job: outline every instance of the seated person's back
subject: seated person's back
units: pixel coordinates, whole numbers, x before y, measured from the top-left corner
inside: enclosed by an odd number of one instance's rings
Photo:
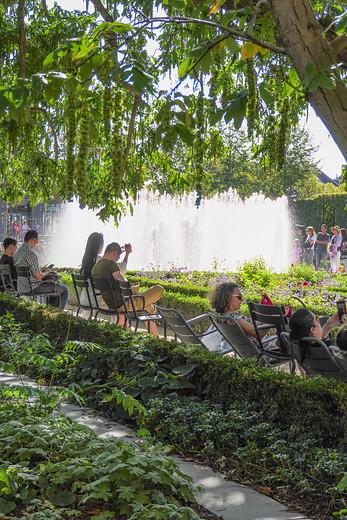
[[[109,279],[111,284],[113,279],[117,279],[120,274],[120,270],[117,261],[121,253],[121,248],[119,244],[114,242],[108,245],[102,258],[96,263],[92,269],[91,274],[96,280],[96,286],[98,287],[97,279],[100,278],[105,279]],[[119,308],[123,303],[119,287],[115,282],[113,288],[113,295],[112,293],[111,286],[108,290],[104,283],[100,288],[101,296],[109,308],[115,308],[115,304]]]
[[[9,265],[12,279],[13,281],[17,281],[17,273],[14,261],[13,255],[15,254],[17,247],[17,242],[14,238],[6,237],[3,242],[4,253],[0,259],[0,265]]]

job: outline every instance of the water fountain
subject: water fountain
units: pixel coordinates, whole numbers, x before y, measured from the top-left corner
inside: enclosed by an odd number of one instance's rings
[[[129,269],[147,269],[152,267],[164,269],[176,267],[200,270],[210,270],[214,268],[232,270],[240,263],[256,257],[262,256],[268,264],[277,271],[285,271],[290,260],[290,223],[287,200],[284,196],[274,201],[265,198],[261,195],[254,195],[243,203],[232,191],[202,202],[200,208],[195,208],[193,195],[176,198],[161,196],[143,191],[134,210],[133,216],[127,214],[116,228],[113,222],[102,223],[93,211],[79,208],[77,203],[69,203],[64,206],[62,217],[57,224],[49,253],[49,259],[58,266],[79,266],[88,235],[93,231],[103,232],[106,244],[115,240],[122,245],[127,242],[133,243],[133,250],[129,262]]]

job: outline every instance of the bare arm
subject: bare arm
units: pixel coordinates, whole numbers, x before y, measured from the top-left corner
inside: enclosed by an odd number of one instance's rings
[[[251,324],[246,320],[243,318],[239,318],[238,322],[245,334],[252,337],[257,338],[257,335],[255,330],[252,324]],[[260,337],[262,337],[266,335],[268,331],[265,328],[264,330],[260,330],[259,333]]]
[[[117,272],[112,273],[112,276],[117,280],[123,281],[127,281],[127,280],[122,274],[120,271],[115,271]]]
[[[339,317],[337,313],[336,314],[330,317],[326,322],[322,328],[322,338],[324,338],[328,335],[332,328],[340,326]]]

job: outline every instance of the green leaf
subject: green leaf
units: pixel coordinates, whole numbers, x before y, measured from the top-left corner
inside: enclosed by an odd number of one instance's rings
[[[76,502],[76,496],[72,493],[73,492],[56,489],[58,488],[49,487],[47,490],[47,497],[53,505],[63,507],[70,505]]]
[[[178,70],[178,75],[179,79],[184,79],[191,67],[193,63],[193,61],[191,57],[188,57],[179,65]]]
[[[8,467],[7,466],[5,467],[1,467],[0,470],[0,493],[3,494],[10,494],[11,490],[10,482],[8,477],[7,472]]]
[[[263,99],[267,106],[272,106],[273,104],[273,97],[270,91],[268,90],[266,82],[262,82],[259,86],[259,92],[261,96],[262,100]]]
[[[190,146],[194,143],[194,136],[188,127],[182,123],[178,123],[172,127],[175,128],[180,137],[184,143]]]
[[[115,513],[111,511],[104,511],[102,512],[97,514],[90,517],[90,520],[102,520],[115,519]]]
[[[12,501],[8,501],[0,497],[0,513],[5,514],[7,514],[11,512],[15,509],[16,509],[16,503]]]
[[[340,481],[339,481],[337,485],[337,489],[342,492],[346,491],[347,489],[347,474],[346,472]]]
[[[183,365],[176,367],[172,370],[173,374],[183,377],[184,377],[190,374],[194,371],[197,366],[196,364],[185,364],[187,365]]]

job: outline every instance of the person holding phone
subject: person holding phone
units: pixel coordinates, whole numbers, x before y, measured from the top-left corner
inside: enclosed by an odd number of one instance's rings
[[[16,267],[25,267],[29,268],[31,274],[30,281],[34,293],[39,294],[56,293],[60,295],[60,307],[64,310],[68,297],[68,288],[64,285],[59,283],[56,279],[54,281],[46,278],[48,274],[46,270],[40,269],[37,255],[34,250],[38,243],[38,234],[36,230],[30,230],[25,234],[23,243],[19,248],[14,255],[14,262]],[[29,281],[23,277],[18,277],[17,287],[19,294],[27,294],[31,292]],[[55,305],[59,298],[54,298],[54,301],[52,298],[52,305]]]
[[[325,342],[330,350],[331,343],[328,337],[329,334],[332,329],[339,326],[344,317],[341,313],[341,310],[331,317],[321,326],[319,318],[306,308],[300,308],[299,310],[295,311],[289,321],[290,340],[294,343],[297,348],[297,359],[303,370],[300,370],[301,374],[305,376],[304,369],[305,360],[307,357],[307,351],[304,343],[299,340],[309,337],[318,338],[316,339]]]

